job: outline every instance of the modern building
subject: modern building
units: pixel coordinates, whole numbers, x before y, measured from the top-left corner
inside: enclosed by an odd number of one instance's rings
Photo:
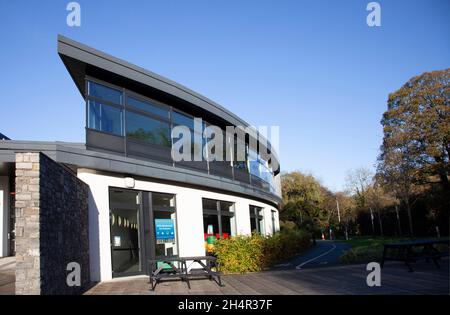
[[[58,53],[81,95],[80,108],[85,107],[86,117],[86,143],[47,142],[0,140],[0,256],[16,255],[16,293],[48,294],[55,293],[77,293],[93,282],[103,281],[118,277],[148,273],[148,259],[164,256],[205,256],[205,237],[208,233],[221,237],[250,234],[252,230],[268,236],[279,229],[278,210],[281,199],[278,157],[269,144],[254,151],[246,143],[246,161],[174,161],[171,157],[171,129],[178,125],[188,126],[194,134],[194,117],[202,117],[204,129],[208,125],[220,126],[224,131],[227,126],[249,126],[246,122],[218,104],[181,85],[134,65],[59,35],[58,40]],[[81,271],[81,287],[67,287],[66,280],[71,261],[79,264]],[[260,152],[264,150],[271,153],[271,160],[266,160]]]

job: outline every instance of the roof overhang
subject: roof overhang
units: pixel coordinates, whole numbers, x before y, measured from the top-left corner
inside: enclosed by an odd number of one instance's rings
[[[4,163],[15,163],[15,153],[20,152],[42,152],[57,162],[71,166],[75,169],[84,168],[111,173],[117,174],[121,176],[137,176],[149,179],[174,183],[176,185],[186,185],[203,189],[215,190],[232,194],[245,196],[272,204],[277,207],[281,204],[281,197],[277,195],[251,185],[235,181],[230,179],[207,174],[201,172],[180,168],[175,168],[171,166],[149,161],[145,161],[113,154],[94,151],[86,149],[85,145],[80,143],[53,142],[37,141],[0,141],[0,167]]]

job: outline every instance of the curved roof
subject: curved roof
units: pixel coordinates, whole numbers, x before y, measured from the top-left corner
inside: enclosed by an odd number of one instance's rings
[[[246,122],[222,106],[211,100],[171,80],[135,65],[70,39],[58,34],[58,53],[63,61],[83,97],[85,96],[85,79],[87,66],[97,68],[122,78],[136,82],[149,88],[161,91],[193,105],[235,126],[242,126],[246,127],[251,126]],[[271,149],[271,144],[267,141],[270,150],[273,158],[277,161],[276,165],[279,165],[277,153]]]

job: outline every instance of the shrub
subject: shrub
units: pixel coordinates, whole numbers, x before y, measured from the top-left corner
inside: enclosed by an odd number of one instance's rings
[[[342,256],[339,258],[341,263],[347,264],[360,263],[366,263],[375,261],[380,262],[382,258],[383,246],[377,246],[369,247],[363,246],[365,247],[358,247],[350,249],[344,252]]]
[[[292,257],[301,252],[310,246],[310,235],[304,231],[296,230],[286,230],[271,236],[264,236],[254,233],[250,236],[238,236],[225,239],[219,239],[214,246],[214,251],[220,265],[222,273],[240,273],[260,271],[268,268],[279,261]]]

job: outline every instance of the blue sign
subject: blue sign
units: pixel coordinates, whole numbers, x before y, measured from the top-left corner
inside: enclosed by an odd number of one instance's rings
[[[158,244],[172,242],[176,241],[175,240],[174,221],[171,219],[155,219],[155,226],[156,240]]]

